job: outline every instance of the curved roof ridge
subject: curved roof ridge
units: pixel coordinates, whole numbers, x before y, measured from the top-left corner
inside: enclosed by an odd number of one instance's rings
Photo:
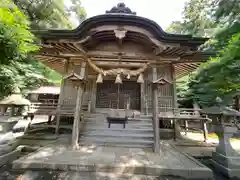
[[[89,30],[98,26],[105,25],[130,25],[139,27],[145,29],[151,33],[157,39],[162,41],[171,42],[176,42],[190,44],[200,45],[204,43],[209,38],[195,37],[191,35],[173,34],[165,32],[156,22],[147,18],[135,15],[129,8],[120,4],[121,10],[114,8],[112,9],[105,14],[93,16],[83,21],[76,29],[70,30],[58,30],[38,31],[37,34],[42,35],[43,38],[52,39],[59,38],[61,35],[61,38],[67,38],[71,39],[82,38],[88,34]]]

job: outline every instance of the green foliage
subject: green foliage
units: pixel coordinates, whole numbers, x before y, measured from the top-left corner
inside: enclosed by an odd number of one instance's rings
[[[79,0],[71,0],[71,4],[69,8],[66,10],[71,14],[73,13],[75,16],[79,24],[84,20],[85,20],[86,16],[86,12],[84,8],[81,5],[81,1]]]
[[[41,65],[37,62],[29,58],[30,53],[37,51],[40,48],[34,44],[36,39],[29,29],[29,23],[27,19],[21,11],[9,0],[1,0],[0,3],[6,5],[0,8],[0,64],[1,62],[0,71],[0,97],[7,95],[14,89],[17,87],[22,90],[33,87],[39,84],[46,83],[48,82],[44,73],[44,67],[40,67]]]
[[[0,52],[1,56],[0,63],[3,64],[7,64],[14,60],[22,60],[27,57],[25,56],[29,53],[38,50],[38,46],[37,46],[33,44],[34,40],[34,35],[30,33],[29,29],[29,25],[28,22],[23,13],[18,10],[16,6],[11,6],[11,9],[6,7],[7,8],[0,8]],[[10,4],[10,1],[3,1]]]
[[[188,98],[190,98],[195,101],[199,102],[203,106],[210,106],[214,104],[216,97],[221,97],[224,101],[226,105],[232,102],[233,97],[240,93],[240,32],[232,37],[227,46],[220,53],[218,57],[212,59],[202,66],[197,72],[195,76],[193,76],[188,85],[189,89],[186,94]]]
[[[176,21],[172,22],[172,23],[167,30],[167,31],[171,33],[184,34],[191,34],[195,36],[210,36],[212,31],[215,26],[214,22],[210,15],[210,11],[209,7],[211,3],[212,0],[190,0],[185,3],[185,6],[183,12],[182,22],[178,21]]]
[[[30,29],[42,28],[40,29],[49,28],[73,28],[73,24],[69,19],[69,17],[75,14],[80,22],[87,16],[81,5],[80,0],[72,0],[72,5],[69,7],[65,7],[64,0],[0,0],[0,77],[0,98],[10,93],[17,87],[23,91],[44,84],[60,84],[61,75],[35,60],[31,57],[31,53],[35,52],[40,49],[36,44],[37,40],[34,35],[30,31]]]
[[[64,28],[68,29],[75,28],[73,24],[70,20],[70,16],[75,14],[80,21],[81,22],[84,18],[85,20],[86,14],[84,9],[81,5],[81,2],[78,0],[72,0],[72,3],[70,7],[66,7],[64,3],[66,1],[62,0],[13,0],[15,4],[19,7],[29,19],[31,23],[31,27],[32,29],[36,29],[41,28],[39,29],[48,28]]]
[[[201,66],[198,70],[185,79],[184,83],[178,86],[178,91],[179,103],[187,107],[195,101],[199,102],[201,106],[210,106],[215,104],[216,97],[221,97],[224,101],[225,104],[231,104],[233,97],[240,94],[240,19],[240,5],[239,0],[194,0],[189,0],[186,4],[183,13],[183,22],[173,22],[169,29],[170,32],[185,34],[191,34],[195,36],[210,36],[209,40],[205,45],[200,48],[203,50],[213,50],[219,53],[217,57],[211,59],[206,63]]]
[[[184,27],[181,21],[173,21],[170,25],[166,30],[166,32],[172,33],[175,34],[188,34],[188,33]]]
[[[222,23],[232,24],[236,22],[240,22],[240,4],[239,0],[214,0],[212,5],[213,7],[212,9],[214,13],[213,13],[215,18],[217,21],[218,23],[219,21]]]

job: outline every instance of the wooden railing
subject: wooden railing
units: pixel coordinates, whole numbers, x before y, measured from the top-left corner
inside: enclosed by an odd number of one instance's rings
[[[197,109],[179,108],[160,108],[159,116],[159,120],[160,119],[164,121],[170,121],[172,125],[173,129],[173,136],[175,141],[177,138],[177,128],[178,124],[180,128],[182,120],[184,123],[183,127],[184,127],[185,134],[187,134],[187,132],[191,132],[189,125],[189,121],[198,122],[200,122],[201,126],[201,128],[194,128],[194,129],[199,131],[203,131],[204,141],[207,141],[208,132],[207,127],[207,123],[213,122],[212,121],[206,114],[202,114],[201,111],[201,109]]]
[[[58,103],[32,103],[29,109],[29,113],[33,114],[50,115],[56,115],[57,111]],[[76,104],[72,104],[68,103],[70,104],[64,104],[60,106],[60,112],[58,112],[62,115],[74,115],[75,109]],[[91,112],[91,101],[89,101],[87,105],[82,105],[82,109],[85,111]]]
[[[38,99],[39,102],[45,104],[57,104],[58,103],[58,99]]]
[[[32,103],[30,107],[29,112],[33,114],[46,115],[55,115],[57,114],[57,110],[58,104],[56,103],[52,104],[54,103]],[[60,108],[60,112],[58,112],[62,115],[73,115],[75,111],[75,105],[62,105]]]

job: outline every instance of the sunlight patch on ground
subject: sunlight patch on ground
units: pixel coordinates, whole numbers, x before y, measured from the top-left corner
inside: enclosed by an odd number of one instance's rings
[[[184,138],[196,141],[200,141],[203,142],[204,140],[203,134],[202,133],[192,132],[188,132],[186,136],[184,132],[180,133],[182,134]],[[218,136],[214,133],[209,133],[207,137],[207,143],[217,144],[219,143]],[[233,148],[236,149],[240,150],[240,138],[230,138],[230,142]]]

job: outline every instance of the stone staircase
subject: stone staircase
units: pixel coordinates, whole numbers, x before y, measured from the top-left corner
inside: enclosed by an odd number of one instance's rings
[[[82,130],[80,136],[80,140],[79,145],[89,145],[93,144],[107,146],[131,147],[151,148],[153,147],[154,137],[152,122],[151,118],[146,116],[142,115],[138,118],[130,118],[124,129],[122,124],[111,124],[111,128],[108,128],[108,123],[106,119],[107,114],[101,113],[94,113],[85,118],[85,122]]]

